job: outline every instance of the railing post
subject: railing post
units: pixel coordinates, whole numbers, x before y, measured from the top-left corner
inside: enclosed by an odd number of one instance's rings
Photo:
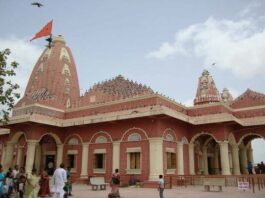
[[[255,193],[255,188],[254,177],[252,177],[252,181],[253,189],[253,193]]]
[[[259,177],[256,177],[258,181],[258,188],[260,192],[260,186]]]
[[[170,189],[172,189],[172,177],[174,176],[170,176]]]

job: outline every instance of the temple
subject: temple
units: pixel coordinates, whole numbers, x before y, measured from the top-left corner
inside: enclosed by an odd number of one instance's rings
[[[24,94],[14,107],[9,123],[4,130],[0,130],[0,160],[6,169],[15,165],[24,166],[28,172],[34,167],[39,171],[47,168],[50,174],[62,162],[71,167],[72,174],[76,181],[85,181],[91,176],[100,175],[109,180],[114,169],[119,168],[123,182],[127,182],[133,177],[147,183],[157,180],[159,174],[170,175],[184,175],[209,174],[236,175],[245,174],[248,161],[253,162],[253,154],[251,142],[254,138],[265,138],[265,95],[248,89],[235,100],[226,88],[220,93],[216,87],[213,77],[205,70],[199,78],[197,91],[194,101],[194,106],[188,107],[182,105],[155,92],[151,88],[118,75],[112,79],[93,85],[84,94],[80,96],[79,82],[74,59],[70,50],[62,36],[58,36],[53,40],[52,47],[44,50],[33,69]]]

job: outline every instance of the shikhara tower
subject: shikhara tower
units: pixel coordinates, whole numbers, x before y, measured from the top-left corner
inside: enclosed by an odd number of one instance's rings
[[[225,175],[245,173],[247,161],[253,161],[251,139],[265,137],[265,95],[249,89],[238,98],[233,99],[227,88],[220,94],[214,82],[213,78],[208,71],[204,71],[199,79],[197,91],[193,107],[186,107],[154,92],[151,88],[127,79],[120,75],[112,79],[96,84],[86,91],[84,95],[80,96],[78,79],[75,63],[71,51],[61,35],[54,39],[51,47],[44,50],[32,71],[25,93],[13,110],[13,115],[8,126],[10,132],[0,136],[0,153],[2,162],[6,169],[16,164],[24,166],[28,172],[34,167],[39,171],[43,170],[51,162],[56,166],[63,162],[72,167],[72,174],[77,182],[86,182],[88,176],[101,175],[109,179],[114,169],[119,168],[123,184],[127,183],[132,176],[144,182],[145,186],[157,185],[153,182],[157,179],[159,174],[169,175],[176,174],[180,175],[187,174],[221,174]]]

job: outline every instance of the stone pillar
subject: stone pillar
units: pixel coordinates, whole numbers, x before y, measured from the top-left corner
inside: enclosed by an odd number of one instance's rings
[[[203,146],[203,155],[204,169],[204,175],[208,175],[209,174],[208,171],[208,160],[207,147],[205,146]]]
[[[35,155],[36,145],[38,141],[36,140],[27,140],[27,150],[26,161],[26,165],[25,169],[26,173],[29,173],[30,171],[30,174],[33,168]]]
[[[221,161],[222,175],[231,175],[231,173],[229,163],[229,159],[228,146],[228,142],[226,141],[220,141],[219,143],[220,147]]]
[[[245,146],[243,145],[241,145],[240,148],[240,162],[241,172],[244,174],[248,174],[247,167],[247,151]]]
[[[157,181],[159,178],[157,177],[161,174],[163,174],[163,139],[159,138],[151,138],[149,139],[150,163],[150,171],[149,180],[153,181]]]
[[[182,142],[178,142],[177,145],[177,165],[178,175],[184,175],[184,164],[183,149],[183,144]]]
[[[219,172],[220,169],[219,164],[219,148],[217,147],[215,147],[214,154],[214,164],[215,174],[220,174],[220,170]]]
[[[13,160],[14,147],[15,143],[13,142],[7,142],[7,144],[5,152],[4,164],[3,169],[4,167],[4,172],[6,172],[9,168],[13,166],[12,164]]]
[[[57,147],[57,151],[56,155],[57,153],[56,164],[57,169],[58,168],[62,162],[63,158],[63,144],[58,144],[56,145]]]
[[[239,149],[237,144],[233,144],[235,145],[232,145],[232,155],[233,169],[233,173],[234,175],[238,175],[242,174],[240,172],[239,155]]]
[[[88,153],[89,143],[83,143],[82,146],[82,159],[81,174],[81,178],[87,178],[88,174]]]
[[[35,160],[35,168],[37,169],[38,173],[42,173],[40,172],[41,158],[41,148],[39,144],[36,145]]]
[[[254,164],[253,151],[251,143],[249,143],[249,146],[247,150],[247,159],[248,157],[247,161],[252,163],[253,164]]]
[[[23,152],[24,147],[20,146],[18,146],[18,150],[17,153],[18,151],[17,155],[17,159],[16,163],[19,167],[22,166]]]
[[[195,171],[194,158],[194,145],[195,144],[191,143],[189,145],[189,174],[191,175],[195,175]]]
[[[6,150],[6,146],[3,145],[1,159],[1,164],[4,165],[5,156]]]
[[[120,167],[120,142],[113,142],[113,153],[112,168],[112,169],[114,173],[115,169],[119,169]]]

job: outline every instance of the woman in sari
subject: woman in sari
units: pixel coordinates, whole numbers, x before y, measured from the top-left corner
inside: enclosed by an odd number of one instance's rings
[[[48,174],[46,170],[42,170],[44,171],[42,172],[39,184],[40,184],[40,190],[38,194],[38,196],[43,197],[49,196],[51,195],[49,185],[49,178]]]
[[[25,197],[30,198],[36,198],[38,197],[39,187],[39,178],[36,173],[38,171],[35,169],[33,169],[31,174],[27,174],[26,176],[27,180],[26,178],[25,193]]]

